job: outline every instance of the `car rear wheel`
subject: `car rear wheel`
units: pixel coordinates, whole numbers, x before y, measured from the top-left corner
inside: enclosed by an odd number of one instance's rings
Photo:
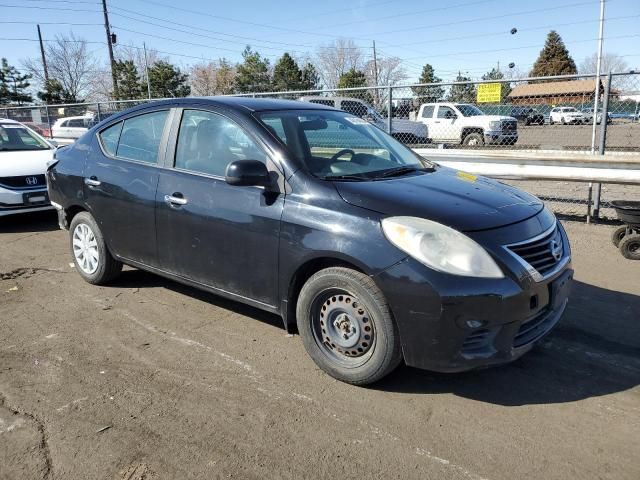
[[[626,236],[620,241],[619,248],[623,256],[628,259],[635,260],[640,260],[640,234],[634,234],[636,233]]]
[[[306,350],[317,365],[328,374],[341,381],[357,385],[365,385],[378,381],[397,367],[402,358],[398,331],[384,296],[369,276],[348,268],[332,267],[320,271],[312,276],[301,289],[296,310],[298,328]]]
[[[75,266],[82,277],[89,283],[99,285],[107,283],[118,275],[122,268],[122,263],[114,259],[106,247],[102,233],[92,216],[87,212],[80,212],[73,219],[70,226],[70,247]]]
[[[561,123],[562,125],[566,125],[566,122],[565,117],[562,117],[561,119]]]
[[[463,145],[470,146],[480,146],[484,145],[484,139],[482,134],[475,132],[474,133],[470,133],[466,135],[463,141]]]

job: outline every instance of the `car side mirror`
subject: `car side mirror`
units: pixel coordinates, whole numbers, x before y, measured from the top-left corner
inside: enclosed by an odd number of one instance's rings
[[[445,115],[445,119],[456,119],[457,117],[457,115],[453,113],[449,112],[446,112]]]
[[[240,186],[266,186],[271,183],[270,176],[265,164],[257,160],[237,160],[228,164],[225,175],[225,180],[229,185]]]

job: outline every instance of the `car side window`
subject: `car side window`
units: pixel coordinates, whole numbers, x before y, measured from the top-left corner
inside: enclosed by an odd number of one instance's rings
[[[367,107],[364,105],[358,102],[345,100],[341,102],[341,108],[342,110],[359,117],[364,117],[367,113]]]
[[[429,105],[424,107],[422,115],[423,118],[432,118],[433,116],[434,111],[435,107],[433,105]]]
[[[105,151],[110,155],[115,156],[116,154],[119,139],[123,124],[123,122],[119,122],[115,124],[100,132],[99,135],[102,145]]]
[[[437,114],[437,118],[447,119],[449,118],[453,118],[455,114],[455,112],[450,107],[444,106],[439,106]]]
[[[263,119],[263,123],[265,124],[267,128],[275,137],[280,139],[286,146],[287,142],[287,138],[281,118],[277,118],[269,118]]]
[[[180,124],[174,167],[200,173],[224,177],[228,163],[238,160],[257,160],[266,163],[268,158],[264,152],[245,132],[240,126],[219,114],[197,110],[184,110]]]
[[[67,127],[69,124],[69,120],[64,120],[66,121],[61,122],[60,127]]]
[[[153,164],[157,163],[159,146],[165,123],[168,114],[168,110],[163,110],[144,114],[126,119],[123,125],[117,148],[116,156],[128,159],[140,161]]]
[[[69,120],[68,122],[68,126],[71,127],[84,127],[85,125],[84,120],[80,119],[75,119],[73,120]]]

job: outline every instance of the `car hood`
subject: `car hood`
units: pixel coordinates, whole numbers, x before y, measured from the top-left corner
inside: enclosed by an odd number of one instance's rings
[[[44,174],[47,167],[47,162],[53,159],[54,149],[48,150],[24,151],[0,151],[0,177],[19,176]]]
[[[475,231],[496,228],[521,221],[536,215],[544,208],[543,202],[527,193],[496,181],[443,167],[438,167],[435,172],[367,182],[335,182],[335,186],[343,199],[348,203],[391,216],[414,216],[435,221],[461,231]]]
[[[484,120],[485,121],[513,121],[517,120],[514,117],[497,115],[481,115],[483,116],[478,116],[466,117],[464,118],[472,119],[471,120],[476,118],[480,119],[480,118]]]

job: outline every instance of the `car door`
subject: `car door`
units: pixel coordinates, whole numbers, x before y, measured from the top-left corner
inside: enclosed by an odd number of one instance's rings
[[[269,158],[260,140],[248,132],[234,120],[215,110],[184,109],[175,120],[172,138],[174,162],[161,172],[157,194],[156,222],[160,264],[162,269],[195,282],[272,307],[277,304],[278,252],[280,221],[284,203],[284,195],[258,186],[243,187],[230,185],[225,182],[225,172],[228,164],[236,160],[259,160],[265,162],[273,175],[280,176],[278,168]]]
[[[430,130],[430,137],[436,141],[459,139],[460,135],[456,135],[457,127],[455,123],[458,119],[455,111],[450,106],[438,105],[436,110],[432,128]]]
[[[117,256],[146,265],[155,266],[157,262],[157,251],[155,231],[155,199],[163,150],[159,147],[164,144],[168,135],[170,109],[166,106],[150,110],[138,111],[125,119],[111,124],[98,132],[95,143],[88,156],[84,176],[84,192],[87,206],[99,225],[111,252]]]
[[[54,129],[54,136],[60,138],[69,138],[69,134],[68,127],[69,120],[65,120],[60,123],[58,127]]]

